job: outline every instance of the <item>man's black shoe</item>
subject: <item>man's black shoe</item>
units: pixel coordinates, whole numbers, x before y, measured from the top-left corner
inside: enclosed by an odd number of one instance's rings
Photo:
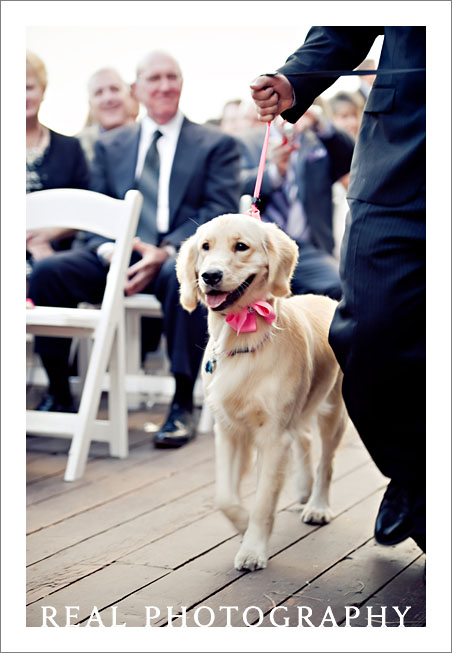
[[[72,398],[64,401],[61,401],[52,394],[46,394],[38,405],[35,410],[43,412],[62,412],[73,413],[77,412],[74,404]]]
[[[393,545],[401,542],[414,534],[419,533],[422,528],[422,516],[424,519],[424,533],[425,531],[425,495],[418,491],[400,486],[391,481],[388,486],[379,509],[376,521],[374,537],[379,544],[386,545]]]
[[[194,421],[192,411],[186,409],[174,402],[171,406],[170,412],[166,421],[162,428],[154,435],[153,440],[155,448],[178,448],[186,444],[195,437],[195,432]]]

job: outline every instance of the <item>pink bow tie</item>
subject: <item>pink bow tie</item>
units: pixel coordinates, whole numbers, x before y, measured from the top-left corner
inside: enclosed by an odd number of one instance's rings
[[[264,301],[258,301],[247,307],[244,307],[238,314],[228,313],[225,318],[230,327],[237,331],[238,335],[241,331],[242,333],[255,332],[257,329],[256,318],[255,313],[257,313],[265,319],[267,323],[272,323],[276,316],[271,305]]]

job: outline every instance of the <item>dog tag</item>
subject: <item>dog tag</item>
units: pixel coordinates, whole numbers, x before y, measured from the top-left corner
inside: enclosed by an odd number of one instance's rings
[[[212,373],[215,371],[216,367],[216,360],[214,359],[210,360],[209,359],[206,363],[205,368],[206,373]]]

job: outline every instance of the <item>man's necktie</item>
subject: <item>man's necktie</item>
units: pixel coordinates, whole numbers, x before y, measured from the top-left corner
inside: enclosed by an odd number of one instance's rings
[[[143,194],[143,205],[137,229],[137,235],[145,242],[151,244],[157,244],[158,234],[156,220],[158,196],[159,174],[160,161],[157,146],[157,140],[163,135],[160,131],[156,130],[146,156],[142,173],[137,186],[138,190]]]

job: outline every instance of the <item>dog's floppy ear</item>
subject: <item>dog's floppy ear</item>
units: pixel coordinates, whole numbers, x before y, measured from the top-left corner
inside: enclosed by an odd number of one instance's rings
[[[195,234],[182,243],[176,261],[176,272],[180,287],[180,302],[183,308],[189,312],[191,312],[196,308],[198,300],[197,291],[196,263],[197,259],[197,252],[196,245],[197,239]]]
[[[268,280],[270,292],[276,296],[283,297],[290,294],[290,283],[298,258],[298,247],[294,241],[278,227],[272,223],[266,223],[266,244],[268,256],[269,268],[269,275]]]

